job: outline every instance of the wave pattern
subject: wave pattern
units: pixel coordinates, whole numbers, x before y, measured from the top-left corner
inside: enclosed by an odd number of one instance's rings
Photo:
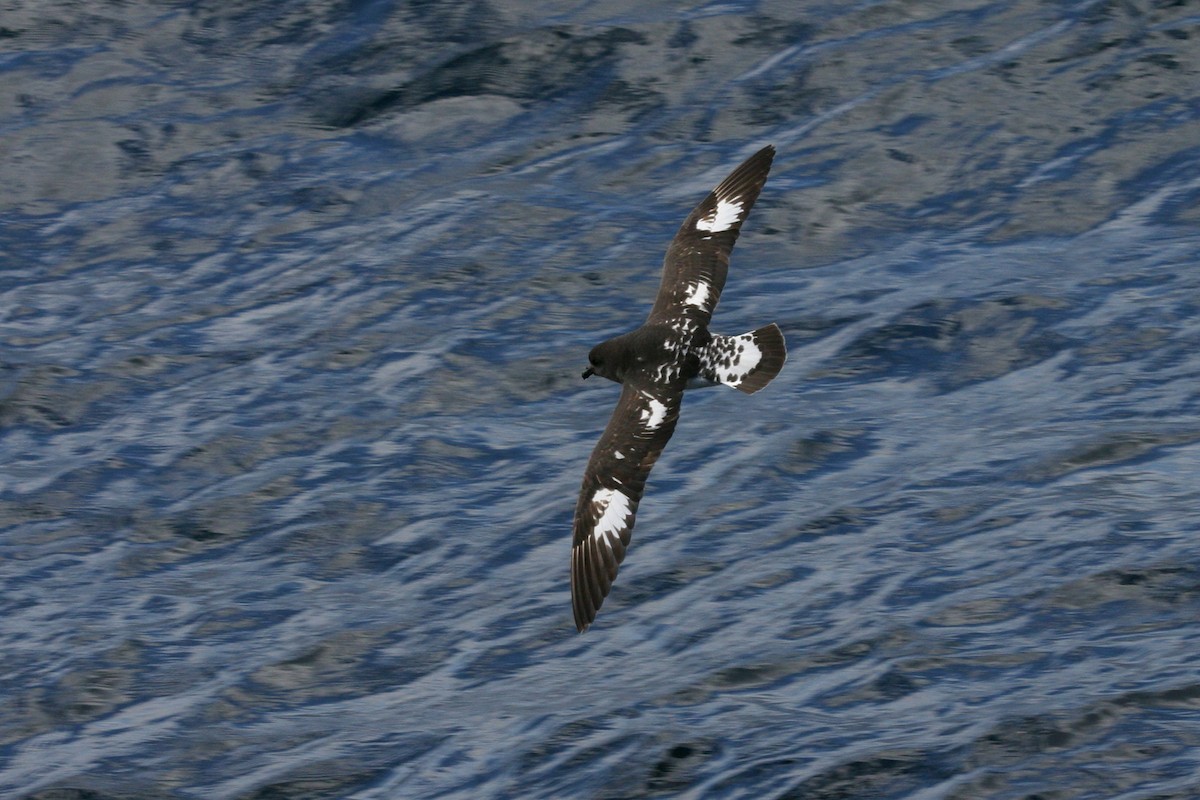
[[[496,4],[311,3],[9,5],[0,23],[5,179],[0,205],[0,662],[0,795],[17,798],[735,797],[740,798],[1193,798],[1199,795],[1196,653],[1200,614],[1200,412],[1199,57],[1194,9],[1167,3],[846,4],[786,12],[740,1],[672,10],[599,1],[539,11]],[[593,631],[574,634],[567,588],[570,517],[583,465],[617,395],[577,376],[590,346],[637,323],[649,308],[664,247],[685,213],[741,157],[768,142],[780,150],[772,176],[740,240],[715,327],[730,333],[778,319],[792,357],[773,385],[750,400],[715,390],[688,394],[677,433],[650,482],[626,570]]]

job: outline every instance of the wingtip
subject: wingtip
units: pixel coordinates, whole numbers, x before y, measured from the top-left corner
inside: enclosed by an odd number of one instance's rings
[[[589,555],[587,546],[574,545],[572,549],[571,576],[571,592],[573,616],[578,633],[583,633],[593,623],[604,597],[593,597],[593,591],[600,591],[600,586],[593,586],[593,582],[589,579],[591,572],[588,555]]]
[[[743,210],[737,228],[740,228],[740,221],[747,217],[766,181],[775,155],[775,147],[769,144],[760,149],[740,164],[712,191],[716,197],[736,197],[743,198]]]
[[[586,603],[581,603],[581,597],[573,591],[573,607],[574,621],[576,626],[577,632],[581,634],[588,630],[595,618],[595,611],[592,611],[590,620],[587,613],[588,609]]]
[[[578,633],[582,633],[586,631],[591,624],[591,620],[588,620],[583,610],[580,606],[580,597],[572,586],[572,601],[574,621]]]

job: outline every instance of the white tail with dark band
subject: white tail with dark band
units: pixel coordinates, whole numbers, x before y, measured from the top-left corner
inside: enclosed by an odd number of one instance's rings
[[[714,335],[711,342],[701,352],[700,378],[703,384],[723,384],[751,394],[765,387],[780,371],[786,360],[786,348],[783,336],[778,326],[773,323],[748,333],[735,336]]]

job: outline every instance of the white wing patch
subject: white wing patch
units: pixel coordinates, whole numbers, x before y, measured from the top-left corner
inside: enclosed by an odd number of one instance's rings
[[[696,226],[698,230],[715,233],[727,230],[740,219],[742,211],[742,204],[739,198],[719,200],[717,205],[713,212],[697,221]]]
[[[645,427],[649,431],[653,431],[658,429],[665,420],[667,409],[665,405],[649,394],[642,392],[642,396],[648,401],[648,407],[642,410],[641,415],[641,419]]]
[[[710,287],[708,283],[703,281],[699,281],[690,285],[688,296],[684,299],[685,304],[700,308],[704,308],[710,292]]]
[[[630,510],[629,501],[626,495],[616,490],[601,488],[594,493],[592,500],[593,505],[599,506],[602,510],[591,535],[608,544],[605,535],[612,535],[619,539],[622,531],[626,528]]]

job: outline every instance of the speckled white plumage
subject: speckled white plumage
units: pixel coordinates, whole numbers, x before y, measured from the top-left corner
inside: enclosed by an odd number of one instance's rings
[[[765,386],[780,370],[786,354],[782,333],[773,325],[736,337],[713,335],[707,326],[724,287],[730,252],[765,180],[775,151],[767,146],[741,164],[689,214],[667,250],[659,292],[645,325],[593,347],[584,376],[597,375],[624,385],[617,406],[589,461],[576,507],[571,562],[571,596],[577,630],[587,629],[609,592],[624,558],[647,477],[675,429],[684,388],[724,383],[750,394]]]

